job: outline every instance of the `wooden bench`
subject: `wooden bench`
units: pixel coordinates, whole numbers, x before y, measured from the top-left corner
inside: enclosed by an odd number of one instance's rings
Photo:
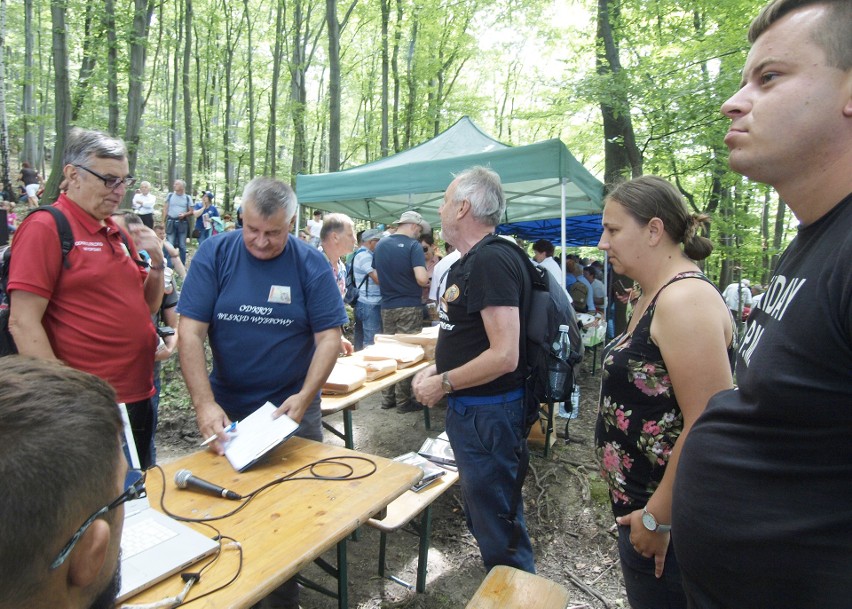
[[[564,586],[540,576],[507,566],[495,566],[488,574],[465,609],[565,609],[569,599],[568,591]]]
[[[458,472],[448,470],[445,474],[428,486],[417,492],[409,490],[388,505],[383,518],[371,518],[366,523],[380,531],[380,547],[378,565],[378,575],[385,578],[387,534],[398,530],[410,523],[419,537],[419,547],[416,586],[414,586],[392,575],[386,576],[391,580],[410,589],[414,587],[419,594],[425,591],[428,558],[431,530],[431,507],[433,502],[457,482],[459,477]],[[411,522],[421,513],[423,514],[418,523]]]

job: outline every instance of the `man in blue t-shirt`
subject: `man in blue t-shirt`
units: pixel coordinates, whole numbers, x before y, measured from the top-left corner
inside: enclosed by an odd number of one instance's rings
[[[339,292],[323,254],[297,239],[289,239],[289,223],[296,209],[296,197],[288,185],[275,180],[258,178],[247,184],[243,197],[244,229],[225,234],[197,252],[184,284],[179,305],[181,366],[195,407],[200,432],[204,438],[219,433],[233,420],[242,419],[268,401],[280,405],[279,411],[302,423],[299,435],[322,440],[318,394],[339,355],[340,327],[348,321]],[[214,365],[208,377],[203,342],[209,337]],[[213,448],[222,455],[222,444],[214,441]]]
[[[423,318],[421,300],[422,288],[430,285],[424,253],[417,239],[423,232],[432,230],[417,211],[406,211],[399,217],[397,232],[380,240],[374,251],[374,266],[382,289],[381,313],[384,334],[407,333],[418,333],[422,330]],[[411,399],[411,381],[406,379],[382,391],[382,409],[399,407],[399,412],[410,412],[423,409],[421,405]]]
[[[320,390],[334,366],[341,343],[341,328],[348,320],[335,280],[322,253],[298,239],[289,239],[289,226],[297,207],[296,196],[287,184],[270,178],[254,178],[243,191],[243,229],[225,233],[198,249],[184,283],[179,304],[179,349],[182,371],[195,409],[199,430],[204,439],[218,433],[220,438],[210,445],[217,454],[223,454],[224,429],[231,421],[244,418],[268,401],[279,406],[276,414],[286,414],[300,424],[297,435],[322,442]],[[298,588],[293,578],[272,594],[287,603],[298,605]],[[213,369],[208,376],[204,345],[208,338],[213,356]]]

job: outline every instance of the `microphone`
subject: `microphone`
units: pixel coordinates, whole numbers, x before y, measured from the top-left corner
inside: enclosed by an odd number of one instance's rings
[[[234,492],[217,485],[194,476],[190,470],[182,469],[175,474],[175,482],[178,488],[196,490],[231,500],[242,500],[242,496]]]

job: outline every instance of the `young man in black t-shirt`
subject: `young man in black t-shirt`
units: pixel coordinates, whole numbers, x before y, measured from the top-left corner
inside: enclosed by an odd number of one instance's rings
[[[852,356],[852,82],[852,4],[847,0],[775,0],[756,19],[748,36],[753,45],[744,69],[741,89],[721,107],[732,122],[725,140],[730,150],[730,167],[751,179],[773,185],[801,223],[796,237],[785,252],[759,305],[752,309],[736,363],[738,388],[715,395],[685,441],[674,490],[672,535],[691,608],[848,608],[852,602]]]

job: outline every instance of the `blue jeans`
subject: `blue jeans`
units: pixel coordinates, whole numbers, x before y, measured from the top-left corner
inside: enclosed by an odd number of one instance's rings
[[[356,302],[355,309],[354,348],[357,352],[366,346],[374,344],[374,339],[375,335],[382,332],[382,328],[381,305],[364,303],[360,299]]]
[[[524,403],[522,389],[505,394],[479,397],[449,397],[446,418],[446,428],[459,470],[461,488],[465,507],[467,526],[478,542],[485,566],[488,570],[497,565],[509,565],[535,574],[533,553],[523,514],[523,500],[518,503],[515,516],[522,528],[515,552],[508,550],[514,530],[513,525],[501,516],[509,513],[521,456],[526,449],[526,440],[524,436]]]
[[[182,263],[186,264],[186,240],[188,228],[188,222],[184,220],[179,220],[172,218],[168,218],[166,226],[168,241],[179,250],[179,256]]]
[[[199,230],[198,242],[199,247],[204,241],[212,236],[212,228],[205,229],[203,228]]]
[[[673,544],[669,544],[664,566],[663,576],[657,580],[655,576],[655,561],[653,557],[647,558],[636,552],[629,541],[630,527],[618,525],[618,550],[629,603],[632,609],[687,609],[686,595],[682,586],[680,570],[676,558]]]

